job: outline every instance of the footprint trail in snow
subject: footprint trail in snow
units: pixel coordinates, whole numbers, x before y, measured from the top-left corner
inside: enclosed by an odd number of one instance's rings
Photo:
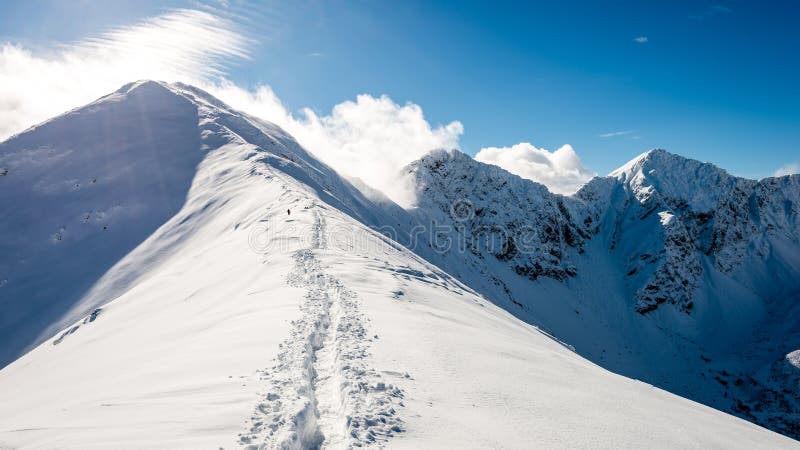
[[[288,284],[307,289],[299,318],[293,322],[290,336],[283,342],[275,366],[259,373],[267,382],[267,391],[261,399],[248,423],[248,430],[240,436],[240,442],[246,449],[299,449],[371,447],[383,447],[393,435],[404,430],[397,409],[403,406],[403,392],[399,387],[383,382],[380,375],[365,364],[370,342],[356,295],[334,277],[325,273],[314,251],[327,249],[325,217],[312,205],[314,216],[312,247],[294,253],[295,266],[288,278]]]

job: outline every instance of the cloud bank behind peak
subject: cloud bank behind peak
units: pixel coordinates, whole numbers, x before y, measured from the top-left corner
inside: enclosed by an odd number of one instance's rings
[[[527,142],[523,142],[509,147],[490,147],[482,149],[476,154],[475,159],[485,163],[496,165],[523,178],[529,179],[545,185],[553,192],[563,194],[571,194],[575,192],[595,175],[584,166],[571,145],[564,145],[552,152],[535,146]]]

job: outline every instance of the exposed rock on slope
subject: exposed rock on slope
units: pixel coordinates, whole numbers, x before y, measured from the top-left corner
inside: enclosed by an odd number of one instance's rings
[[[680,385],[679,392],[780,430],[792,430],[793,414],[774,395],[774,382],[756,382],[756,373],[794,349],[800,339],[800,328],[792,318],[800,313],[796,299],[800,290],[800,174],[757,181],[735,177],[712,165],[658,150],[646,152],[607,177],[594,178],[573,196],[553,195],[543,186],[476,161],[456,151],[439,151],[431,153],[403,170],[417,187],[418,205],[414,213],[421,223],[447,237],[430,257],[469,284],[526,321],[542,326],[583,354],[615,370],[660,385]],[[767,400],[759,400],[735,383],[716,381],[720,375],[708,376],[708,370],[752,377]],[[746,414],[748,401],[755,401],[762,415]],[[789,403],[794,394],[782,389]]]
[[[520,178],[497,167],[480,163],[458,151],[437,150],[405,168],[406,175],[412,176],[418,194],[418,210],[423,221],[437,222],[451,239],[441,243],[439,250],[456,251],[466,250],[478,258],[492,257],[505,262],[518,274],[533,280],[543,277],[561,280],[577,275],[571,260],[570,252],[583,253],[583,242],[592,236],[596,219],[586,214],[584,206],[572,198],[550,193],[545,186]]]

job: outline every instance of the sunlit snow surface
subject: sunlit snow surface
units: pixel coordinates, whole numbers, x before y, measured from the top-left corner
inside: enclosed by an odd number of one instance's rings
[[[39,345],[0,371],[0,446],[39,448],[278,448],[283,447],[506,448],[794,448],[796,442],[745,421],[603,369],[483,297],[477,262],[435,251],[425,237],[416,242],[415,253],[401,245],[421,218],[384,201],[375,203],[308,154],[280,129],[236,113],[205,94],[185,86],[146,82],[129,85],[110,97],[0,144],[2,218],[0,226],[14,238],[2,241],[2,348],[6,363],[31,345]],[[565,294],[553,279],[527,300],[531,323],[536,312],[547,308],[533,299]],[[605,289],[617,282],[601,277],[579,286],[577,292]],[[605,327],[592,328],[603,345],[617,342]],[[98,223],[81,220],[86,211],[111,211]],[[634,314],[632,305],[624,301],[606,311]],[[591,267],[576,254],[572,264],[579,275]],[[586,254],[606,242],[586,237]],[[485,263],[508,281],[499,260]],[[157,112],[174,124],[160,130]],[[48,162],[47,152],[63,162]],[[524,278],[509,290],[522,289]],[[579,279],[567,274],[566,285]]]

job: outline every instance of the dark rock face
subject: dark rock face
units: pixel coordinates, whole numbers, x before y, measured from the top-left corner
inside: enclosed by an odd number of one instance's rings
[[[589,217],[582,201],[551,193],[543,185],[522,179],[496,167],[480,163],[459,152],[436,151],[411,165],[405,170],[413,176],[418,194],[419,208],[428,214],[427,220],[445,224],[449,233],[462,243],[464,249],[479,258],[493,257],[508,264],[514,272],[531,280],[546,277],[561,281],[576,275],[576,269],[570,259],[570,253],[582,253],[584,242],[592,236],[595,217]]]
[[[627,276],[636,312],[645,314],[668,304],[689,315],[696,305],[696,293],[704,277],[703,260],[707,259],[721,273],[732,273],[747,257],[768,258],[770,250],[762,241],[764,234],[779,235],[786,239],[799,239],[797,214],[800,203],[800,175],[755,181],[731,176],[717,167],[658,150],[648,152],[607,177],[594,179],[572,196],[553,195],[545,186],[513,175],[497,167],[480,163],[459,152],[438,150],[405,168],[417,191],[419,206],[425,221],[434,221],[465,250],[479,258],[492,257],[504,262],[518,275],[534,280],[544,277],[562,281],[577,275],[574,258],[585,253],[585,243],[599,233],[602,226],[613,225],[609,251],[627,263],[619,270]],[[452,251],[456,245],[447,245],[437,250]]]

